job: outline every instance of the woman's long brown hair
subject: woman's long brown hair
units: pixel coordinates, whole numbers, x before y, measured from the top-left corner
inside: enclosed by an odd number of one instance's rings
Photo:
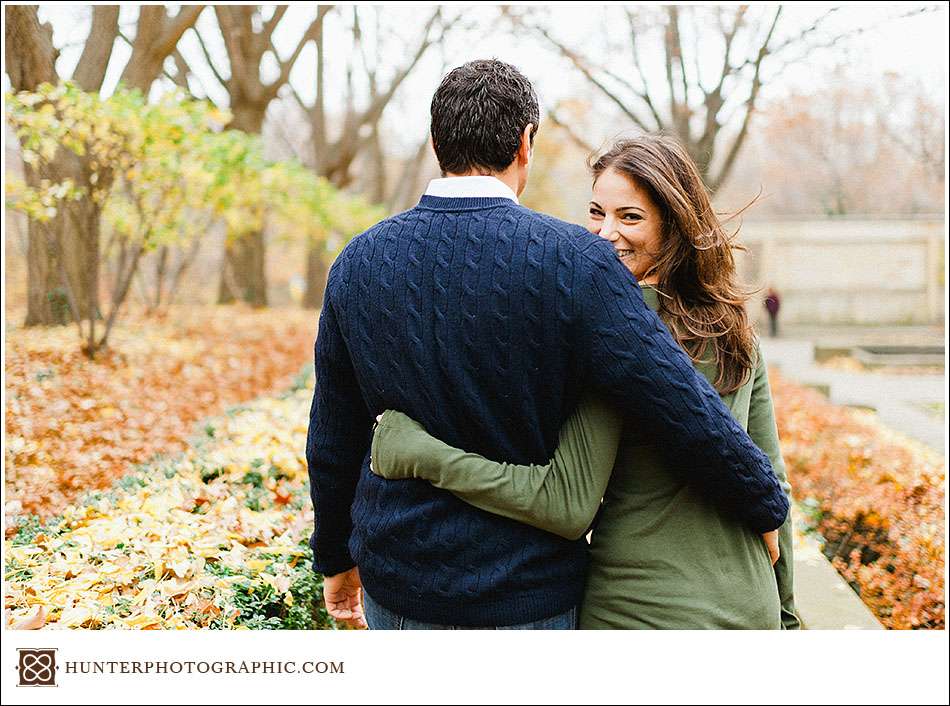
[[[671,136],[645,135],[619,141],[590,165],[595,180],[610,168],[626,176],[650,194],[663,219],[660,250],[649,273],[657,276],[661,316],[677,341],[695,362],[711,360],[710,347],[719,372],[713,386],[723,395],[735,391],[747,381],[757,362],[755,339],[745,306],[749,294],[737,281],[733,249],[741,249],[727,233],[712,207],[708,192],[694,162],[680,143]]]

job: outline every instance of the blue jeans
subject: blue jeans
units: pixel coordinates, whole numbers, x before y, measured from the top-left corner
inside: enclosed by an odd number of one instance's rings
[[[494,628],[474,628],[463,626],[445,625],[429,623],[413,620],[402,616],[375,602],[364,589],[363,593],[365,617],[370,630],[457,630],[480,629],[523,630],[574,630],[577,626],[577,608],[573,607],[566,612],[555,616],[528,623]]]

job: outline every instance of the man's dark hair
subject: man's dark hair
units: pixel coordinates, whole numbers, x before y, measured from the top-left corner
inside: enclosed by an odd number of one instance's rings
[[[495,59],[471,61],[455,69],[445,76],[433,97],[431,105],[431,131],[435,152],[442,172],[456,174],[478,169],[497,172],[506,170],[515,159],[524,130],[529,123],[534,126],[530,136],[532,143],[539,124],[539,109],[537,97],[531,84],[514,66]]]

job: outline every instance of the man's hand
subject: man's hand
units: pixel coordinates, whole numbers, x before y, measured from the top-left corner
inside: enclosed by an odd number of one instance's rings
[[[768,548],[769,553],[773,567],[780,557],[779,540],[779,534],[778,530],[773,530],[762,535]]]
[[[367,628],[363,610],[361,581],[357,566],[347,571],[333,576],[324,577],[324,595],[327,611],[335,620],[357,628]]]

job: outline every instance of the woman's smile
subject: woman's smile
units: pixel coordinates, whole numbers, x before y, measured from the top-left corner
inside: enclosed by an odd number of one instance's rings
[[[610,241],[623,264],[640,280],[649,275],[661,246],[661,227],[662,219],[658,208],[647,191],[630,178],[613,169],[608,169],[594,182],[592,197],[589,207],[588,230]]]

